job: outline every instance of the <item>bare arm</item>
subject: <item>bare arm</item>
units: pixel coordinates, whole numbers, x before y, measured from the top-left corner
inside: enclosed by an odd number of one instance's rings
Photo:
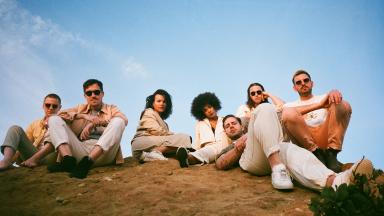
[[[234,148],[230,150],[222,155],[217,159],[215,164],[217,169],[222,170],[227,170],[233,167],[239,160],[244,150],[246,143],[246,139],[247,139],[246,135],[244,135],[240,138],[239,138],[235,144]]]
[[[273,104],[278,108],[281,108],[285,103],[285,101],[284,101],[280,98],[267,92],[263,92],[263,94],[266,99],[269,98],[271,99]]]

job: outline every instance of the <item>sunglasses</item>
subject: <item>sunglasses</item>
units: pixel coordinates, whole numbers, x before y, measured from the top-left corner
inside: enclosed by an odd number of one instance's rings
[[[96,96],[100,95],[101,91],[102,90],[96,90],[92,91],[86,91],[85,94],[86,95],[89,97],[93,95],[91,94],[95,94]]]
[[[306,84],[311,80],[308,78],[304,78],[306,79],[300,80],[295,81],[295,84],[298,85]]]
[[[256,90],[258,91],[254,91],[250,92],[250,93],[251,96],[255,96],[257,93],[257,95],[261,95],[262,93],[262,91],[260,90]]]
[[[58,105],[56,104],[52,104],[46,103],[44,104],[47,109],[57,109],[58,107]]]

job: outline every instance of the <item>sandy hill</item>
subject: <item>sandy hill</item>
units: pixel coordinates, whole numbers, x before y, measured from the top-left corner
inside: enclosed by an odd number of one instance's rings
[[[296,184],[294,190],[290,192],[283,192],[272,189],[270,177],[257,177],[244,172],[239,168],[228,171],[217,171],[213,165],[195,166],[185,169],[179,168],[178,163],[175,159],[141,164],[131,158],[126,158],[125,164],[121,166],[113,166],[96,168],[92,170],[87,178],[82,180],[69,178],[67,173],[47,173],[45,166],[33,169],[17,168],[0,173],[0,215],[113,215],[313,215],[307,207],[311,197],[319,195]]]

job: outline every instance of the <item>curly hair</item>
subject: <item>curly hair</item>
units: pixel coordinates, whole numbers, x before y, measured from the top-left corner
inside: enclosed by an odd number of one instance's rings
[[[247,99],[246,103],[249,108],[253,108],[257,106],[256,105],[255,102],[251,99],[250,90],[253,86],[258,86],[263,90],[261,91],[265,91],[265,90],[262,84],[258,83],[251,83],[247,89]],[[267,103],[269,102],[267,98],[266,100],[265,100],[260,103]]]
[[[150,108],[154,109],[153,108],[153,105],[155,98],[156,95],[161,95],[164,97],[166,105],[165,110],[164,112],[160,113],[159,112],[160,117],[164,120],[168,118],[172,113],[172,109],[173,109],[172,105],[172,101],[171,96],[168,92],[162,89],[158,89],[151,95],[146,98],[146,102],[145,109]],[[141,114],[140,119],[142,118],[144,111]]]
[[[197,97],[196,96],[193,100],[191,107],[191,113],[196,119],[201,121],[202,120],[207,117],[204,114],[204,108],[206,105],[210,105],[217,111],[221,109],[221,103],[220,101],[214,93],[208,92],[207,92],[199,94]]]

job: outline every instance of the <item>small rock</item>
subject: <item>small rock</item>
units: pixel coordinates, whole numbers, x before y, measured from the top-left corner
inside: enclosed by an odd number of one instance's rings
[[[106,181],[112,181],[112,178],[108,177],[104,177],[103,180]]]
[[[71,201],[68,200],[62,200],[64,201],[60,204],[65,205],[67,204]]]
[[[169,175],[173,175],[173,171],[168,171],[167,175],[168,174]]]
[[[303,210],[299,208],[295,208],[295,211],[299,212],[303,212]]]
[[[99,183],[101,181],[98,179],[92,179],[92,182],[95,183]]]
[[[77,186],[79,187],[84,187],[85,185],[85,183],[82,183]]]
[[[62,203],[64,200],[64,198],[59,196],[55,198],[56,202]]]

